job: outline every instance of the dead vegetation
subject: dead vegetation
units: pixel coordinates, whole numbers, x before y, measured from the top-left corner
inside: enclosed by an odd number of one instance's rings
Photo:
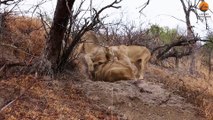
[[[186,58],[184,59],[180,66],[180,68],[176,69],[171,67],[171,65],[167,65],[167,68],[153,65],[152,64],[149,71],[151,75],[148,79],[152,81],[157,79],[152,79],[152,77],[156,77],[159,78],[156,82],[162,83],[168,88],[172,90],[176,94],[178,94],[186,98],[188,102],[192,103],[200,107],[201,113],[205,115],[209,120],[213,119],[212,116],[213,118],[212,108],[209,107],[213,105],[213,86],[212,88],[213,83],[212,78],[212,74],[210,74],[210,80],[209,78],[208,69],[209,68],[202,65],[198,65],[199,61],[197,65],[199,71],[196,71],[196,75],[190,75],[189,71],[187,71],[190,62]],[[173,63],[173,67],[175,66]]]
[[[0,40],[1,39],[0,43],[2,51],[4,51],[1,57],[3,58],[7,58],[8,57],[7,54],[9,54],[15,57],[22,62],[23,62],[28,59],[29,61],[29,58],[39,56],[43,52],[45,44],[45,32],[41,22],[39,19],[35,18],[26,17],[10,15],[8,12],[8,14],[4,16],[2,23],[3,28],[2,26],[3,33],[2,31]]]

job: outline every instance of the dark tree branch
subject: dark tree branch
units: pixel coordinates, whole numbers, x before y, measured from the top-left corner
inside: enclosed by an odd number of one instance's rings
[[[187,22],[183,20],[174,16],[165,14],[161,14],[161,15],[171,17],[181,22],[185,23]],[[159,14],[159,16],[160,16],[160,15]]]
[[[149,5],[150,1],[151,0],[147,0],[147,2],[143,4],[141,9],[140,9],[139,13],[143,13],[141,12]]]
[[[163,50],[161,51],[157,54],[157,59],[165,59],[165,58],[178,56],[178,58],[188,55],[189,55],[193,52],[191,51],[185,52],[181,54],[177,53],[171,52],[172,48],[179,46],[185,46],[194,45],[197,41],[208,42],[213,43],[213,41],[207,40],[203,40],[197,37],[193,39],[188,39],[185,37],[180,37],[179,39],[174,42],[170,44],[167,44],[162,46],[156,47],[153,51],[152,49],[152,54],[158,50]]]
[[[41,22],[45,31],[46,35],[47,37],[48,35],[48,30],[49,28],[50,30],[50,27],[46,21],[44,19],[42,14],[39,14],[40,18],[41,18]],[[48,28],[47,30],[47,27],[45,26],[48,26]]]
[[[181,58],[185,56],[188,56],[192,54],[192,50],[191,49],[187,49],[189,50],[181,52],[173,51],[169,52],[159,57],[161,58],[158,59],[162,60],[166,59],[170,57]]]
[[[11,2],[16,1],[14,0],[1,0],[3,1],[0,0],[0,6],[2,4],[6,5],[10,5],[12,3],[8,3]]]
[[[183,8],[185,14],[187,14],[187,8],[183,0],[180,0],[182,4]]]

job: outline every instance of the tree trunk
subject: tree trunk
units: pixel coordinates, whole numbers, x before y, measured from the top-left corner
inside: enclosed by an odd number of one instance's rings
[[[66,30],[67,27],[70,14],[69,10],[70,11],[71,11],[75,0],[58,0],[56,8],[54,15],[53,22],[50,30],[49,35],[46,42],[46,48],[44,54],[45,58],[50,61],[51,65],[52,68],[54,72],[57,72],[58,64],[58,63],[60,60],[60,56],[62,45],[62,41],[64,37],[64,32],[65,34]]]
[[[188,9],[185,3],[184,4],[184,0],[180,0],[182,4],[185,15],[187,30],[187,39],[193,39],[195,38],[194,31],[193,33],[192,28],[190,20],[190,12],[193,10],[189,7],[191,7],[190,2],[188,2]],[[195,57],[196,59],[195,55],[197,51],[196,52],[196,47],[197,47],[195,43],[194,45],[192,45],[190,46],[192,50],[192,57],[189,70],[191,74],[194,74],[196,70],[195,61],[196,63]]]
[[[185,13],[186,17],[185,15],[186,20],[187,30],[187,38],[189,39],[193,39],[194,37],[194,31],[193,33],[192,28],[190,20],[190,13],[189,12]]]
[[[195,44],[191,45],[190,47],[192,50],[192,54],[190,66],[189,70],[190,74],[194,75],[196,71],[196,53],[198,49],[197,48],[196,42]],[[190,41],[190,39],[194,39],[195,38],[194,33],[192,30],[192,28],[190,20],[190,15],[189,10],[186,14],[186,18],[187,32],[187,37]]]

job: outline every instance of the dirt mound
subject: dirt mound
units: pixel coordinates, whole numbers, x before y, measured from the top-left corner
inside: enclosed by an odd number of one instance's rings
[[[113,83],[103,82],[95,82],[89,81],[82,84],[81,88],[86,94],[86,95],[93,103],[102,108],[110,110],[113,113],[118,113],[125,118],[131,120],[163,120],[168,119],[177,120],[181,120],[185,119],[190,120],[199,120],[203,119],[201,116],[197,115],[197,108],[190,104],[185,102],[184,98],[174,94],[163,88],[163,85],[145,81],[122,81]]]

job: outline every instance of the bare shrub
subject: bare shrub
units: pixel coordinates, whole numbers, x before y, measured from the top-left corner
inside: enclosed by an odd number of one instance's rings
[[[5,18],[3,30],[5,31],[2,34],[2,38],[1,42],[5,44],[8,44],[15,47],[11,48],[8,49],[14,49],[13,52],[14,55],[18,57],[17,58],[24,60],[25,60],[28,53],[28,55],[30,54],[34,56],[42,55],[41,54],[45,45],[45,33],[40,20],[36,18],[24,17],[23,16],[7,15]]]
[[[162,44],[162,43],[159,38],[153,36],[149,34],[149,29],[145,29],[139,28],[141,29],[135,29],[137,28],[136,25],[132,24],[133,25],[126,25],[120,22],[120,23],[113,25],[107,27],[107,32],[105,34],[106,37],[109,42],[110,45],[135,45],[144,46],[152,50],[158,46]]]
[[[29,52],[36,55],[40,55],[44,47],[44,35],[45,33],[43,29],[42,24],[40,20],[36,18],[22,17],[11,17],[9,18],[8,19],[7,26],[10,33],[12,37],[11,38],[12,41],[18,44],[19,44],[20,42],[22,48],[22,45],[24,46],[23,47],[26,51],[28,49]],[[27,44],[26,45],[25,47],[23,44],[21,44],[22,42]]]

